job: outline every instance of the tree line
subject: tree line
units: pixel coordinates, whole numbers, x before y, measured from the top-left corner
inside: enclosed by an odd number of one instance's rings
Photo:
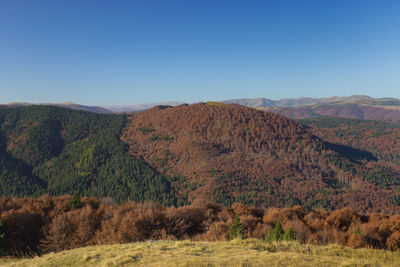
[[[236,238],[259,238],[267,241],[296,240],[303,242],[318,244],[334,243],[358,248],[367,247],[400,251],[400,215],[389,216],[381,213],[359,214],[350,208],[331,211],[320,209],[314,209],[308,212],[300,206],[289,208],[261,208],[235,203],[230,207],[224,207],[220,204],[200,202],[178,208],[163,206],[154,202],[135,203],[129,202],[119,205],[110,199],[80,198],[76,195],[55,197],[45,195],[38,198],[16,198],[6,197],[0,198],[0,250],[3,255],[27,255],[58,251],[92,245],[111,244],[163,239],[170,240],[190,239],[194,241],[221,241]]]

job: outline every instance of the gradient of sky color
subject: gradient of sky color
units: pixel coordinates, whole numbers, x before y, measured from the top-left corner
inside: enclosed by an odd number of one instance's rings
[[[318,97],[341,95],[365,94],[375,97],[400,97],[400,0],[375,0],[276,0],[272,1],[254,0],[241,1],[231,0],[148,0],[138,1],[108,0],[0,0],[0,103],[15,102],[73,102],[91,105],[121,105],[176,100],[190,102],[250,97],[265,97],[273,99],[307,96]]]

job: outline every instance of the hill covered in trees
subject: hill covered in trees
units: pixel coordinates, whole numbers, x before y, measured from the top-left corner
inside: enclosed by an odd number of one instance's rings
[[[316,207],[331,209],[349,206],[360,212],[382,211],[390,214],[400,212],[398,147],[399,130],[395,125],[376,122],[375,130],[366,130],[373,122],[353,120],[350,128],[338,120],[324,118],[298,122],[273,113],[261,111],[239,105],[210,102],[175,107],[159,106],[143,112],[127,116],[122,114],[99,114],[48,106],[0,107],[0,195],[25,196],[76,194],[81,196],[110,197],[120,203],[129,200],[139,202],[150,200],[169,205],[180,206],[200,200],[209,200],[228,206],[235,202],[261,206],[274,206],[279,207],[301,205],[307,210]]]
[[[398,176],[393,176],[397,171],[391,167],[382,168],[377,171],[388,179],[381,184],[374,182],[375,177],[365,170],[367,163],[373,166],[378,159],[374,154],[366,150],[332,142],[320,138],[307,128],[296,122],[279,115],[233,104],[225,104],[213,102],[207,104],[183,105],[176,107],[156,107],[141,113],[129,115],[127,125],[122,134],[122,140],[129,144],[130,153],[134,156],[141,158],[160,172],[177,178],[172,184],[181,195],[179,197],[192,201],[196,199],[210,199],[228,206],[234,202],[240,202],[254,205],[281,206],[302,205],[308,209],[318,206],[330,209],[339,207],[350,206],[360,211],[375,211],[398,212],[400,207],[396,201],[396,187],[399,181]]]
[[[376,160],[367,162],[364,166],[363,174],[364,178],[370,182],[383,188],[390,188],[394,190],[395,194],[390,196],[393,203],[400,206],[400,125],[370,120],[349,119],[325,117],[300,120],[300,123],[311,127],[310,130],[316,135],[332,143],[350,146],[357,149],[371,152]]]
[[[0,195],[29,196],[38,196],[45,193],[49,193],[53,195],[74,194],[101,197],[111,197],[117,201],[124,201],[130,199],[137,201],[152,200],[171,205],[175,203],[173,191],[167,178],[160,174],[143,162],[131,156],[126,152],[125,144],[120,141],[120,133],[126,121],[125,115],[116,115],[98,114],[48,106],[27,106],[29,107],[0,108]]]

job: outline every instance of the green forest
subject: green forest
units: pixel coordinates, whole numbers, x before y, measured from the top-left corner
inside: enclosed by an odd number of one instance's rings
[[[47,193],[51,195],[77,194],[83,196],[110,197],[119,202],[130,200],[137,202],[148,200],[156,201],[168,205],[176,205],[175,195],[171,187],[169,178],[159,173],[145,163],[129,155],[124,143],[120,139],[120,133],[124,126],[127,116],[120,114],[99,114],[48,106],[30,106],[14,108],[0,108],[0,196],[10,195],[19,197],[24,196],[36,197]]]

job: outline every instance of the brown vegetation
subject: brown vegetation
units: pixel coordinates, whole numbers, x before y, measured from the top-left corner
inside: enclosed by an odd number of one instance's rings
[[[285,230],[291,228],[300,242],[320,244],[336,243],[357,248],[362,247],[380,248],[400,251],[400,215],[390,216],[376,213],[367,215],[362,215],[349,208],[334,211],[314,210],[307,212],[301,207],[283,208],[258,208],[236,203],[229,208],[224,208],[218,204],[204,203],[198,202],[191,206],[186,206],[178,208],[170,207],[165,207],[155,203],[146,203],[140,204],[129,202],[119,206],[108,200],[100,200],[89,198],[81,198],[82,207],[74,209],[70,204],[71,196],[55,197],[43,196],[37,199],[25,198],[13,199],[9,197],[0,198],[0,215],[5,225],[5,238],[0,244],[0,250],[4,253],[10,255],[19,255],[33,252],[38,253],[63,250],[91,245],[125,243],[139,241],[164,239],[173,240],[190,239],[200,241],[228,240],[233,218],[238,215],[245,230],[244,237],[263,239],[268,230],[272,229],[279,219]]]
[[[307,128],[292,120],[279,115],[234,104],[208,104],[200,103],[193,105],[184,105],[176,107],[161,106],[130,116],[127,125],[122,133],[122,140],[128,144],[130,154],[145,161],[158,171],[173,177],[172,183],[181,204],[189,204],[196,200],[211,200],[229,207],[234,201],[252,205],[265,205],[279,207],[301,205],[308,209],[318,206],[330,209],[342,208],[348,206],[353,208],[358,212],[385,212],[391,214],[400,212],[400,208],[388,198],[394,194],[392,189],[378,186],[363,178],[364,166],[374,166],[375,160],[371,155],[344,145],[339,146],[330,144],[315,135]],[[353,159],[346,156],[365,153],[371,157]]]

